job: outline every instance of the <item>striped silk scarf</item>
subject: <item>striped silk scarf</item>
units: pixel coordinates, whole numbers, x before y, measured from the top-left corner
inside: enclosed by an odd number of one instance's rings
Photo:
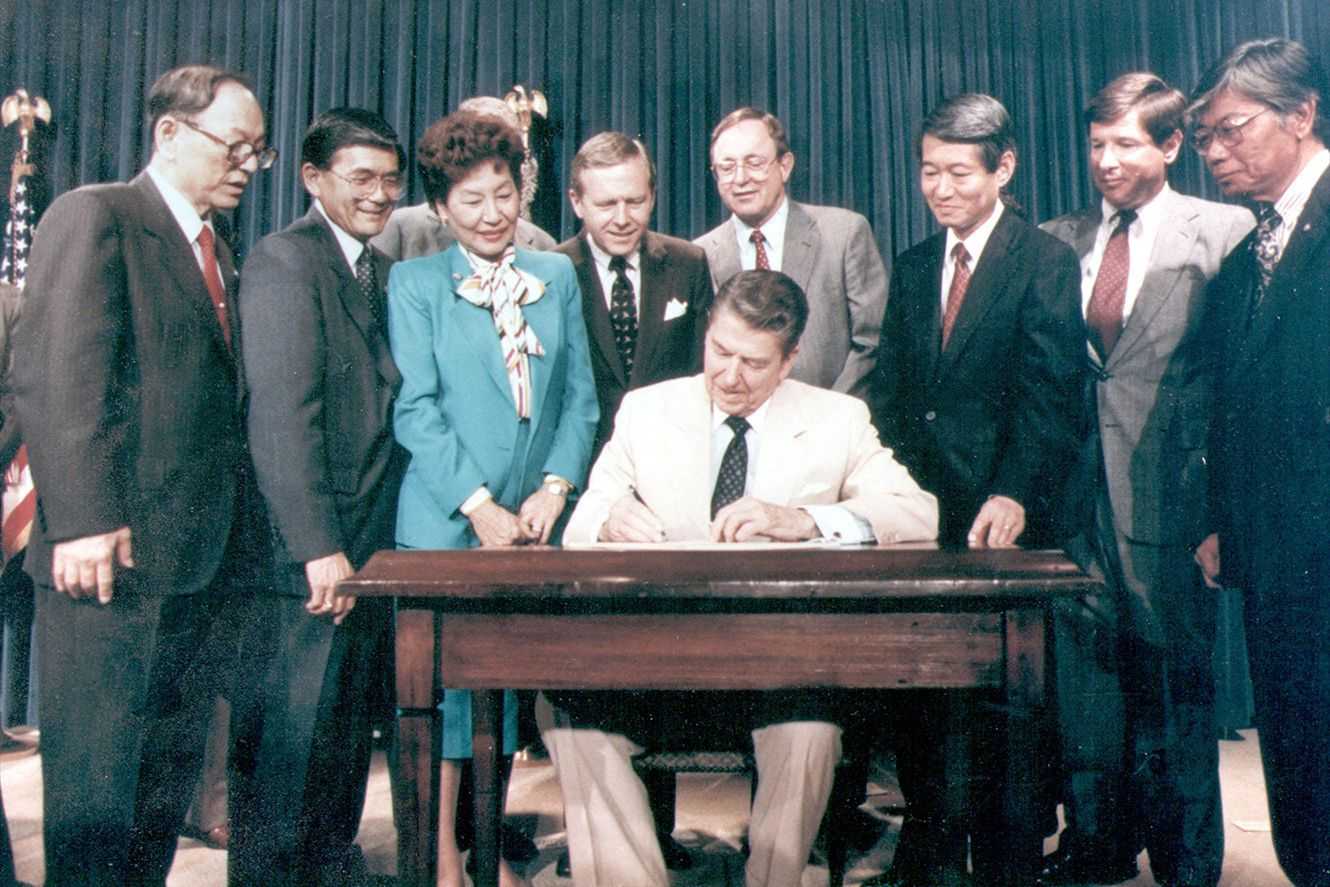
[[[501,349],[518,417],[522,419],[530,419],[532,394],[529,357],[545,355],[534,330],[527,325],[521,308],[538,300],[545,293],[542,281],[514,267],[515,249],[510,244],[497,262],[490,262],[462,249],[475,273],[458,285],[457,292],[471,304],[490,311],[500,339]]]

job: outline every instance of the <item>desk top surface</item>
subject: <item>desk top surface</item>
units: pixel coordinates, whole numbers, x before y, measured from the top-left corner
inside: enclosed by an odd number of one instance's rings
[[[484,600],[524,601],[577,598],[696,599],[825,599],[1018,598],[1083,595],[1101,587],[1059,551],[991,550],[945,550],[920,546],[846,548],[840,546],[775,546],[729,550],[719,547],[699,550],[527,547],[432,551],[380,551],[360,571],[339,585],[340,593],[477,603]]]

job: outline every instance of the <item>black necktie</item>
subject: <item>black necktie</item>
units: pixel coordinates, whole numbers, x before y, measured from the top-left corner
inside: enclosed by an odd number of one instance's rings
[[[626,378],[631,377],[638,331],[637,312],[632,284],[626,274],[626,260],[624,256],[613,256],[609,266],[615,276],[611,293],[610,320],[616,346]]]
[[[745,418],[730,415],[724,422],[733,430],[733,436],[724,453],[714,489],[711,504],[711,518],[715,518],[717,512],[743,495],[746,483],[748,455],[745,434],[751,427]]]
[[[375,328],[386,337],[387,333],[386,313],[382,291],[378,284],[371,247],[365,246],[355,264],[355,275],[363,297],[368,305],[372,322]]]

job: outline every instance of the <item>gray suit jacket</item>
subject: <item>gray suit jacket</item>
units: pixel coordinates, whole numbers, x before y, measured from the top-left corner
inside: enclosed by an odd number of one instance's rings
[[[1168,192],[1165,219],[1156,238],[1147,273],[1125,328],[1105,364],[1087,344],[1092,405],[1097,408],[1097,424],[1082,460],[1081,487],[1087,491],[1095,485],[1101,459],[1118,535],[1151,544],[1195,544],[1205,535],[1206,445],[1213,391],[1212,355],[1201,344],[1199,329],[1207,284],[1224,258],[1255,224],[1248,210]],[[1099,202],[1091,209],[1047,221],[1042,227],[1072,246],[1082,263],[1093,248],[1101,217]],[[1092,514],[1088,495],[1082,510]]]
[[[863,397],[875,363],[881,324],[887,297],[887,273],[866,217],[842,208],[803,204],[790,200],[781,269],[800,284],[809,300],[810,316],[791,375],[795,380]],[[734,223],[732,218],[693,241],[706,251],[715,290],[741,269]]]
[[[447,249],[456,242],[448,227],[426,202],[394,210],[383,231],[369,242],[390,258],[397,261],[430,255]],[[516,246],[536,250],[552,250],[557,244],[556,240],[542,229],[523,218],[519,218],[514,242]]]

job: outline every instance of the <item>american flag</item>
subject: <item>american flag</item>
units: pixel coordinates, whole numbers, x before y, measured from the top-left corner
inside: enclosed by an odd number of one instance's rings
[[[3,239],[3,254],[0,258],[0,280],[22,288],[25,282],[28,259],[31,249],[34,226],[33,209],[28,197],[26,177],[18,179],[13,188],[9,217],[6,221]]]

